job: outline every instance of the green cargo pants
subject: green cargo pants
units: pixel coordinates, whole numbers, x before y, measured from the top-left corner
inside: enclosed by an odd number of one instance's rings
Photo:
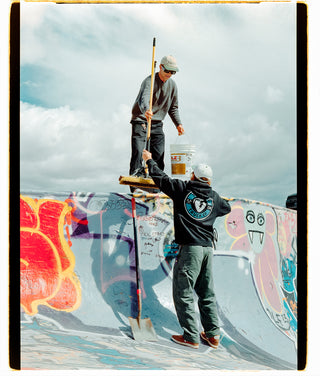
[[[179,248],[179,253],[177,257],[173,272],[173,297],[178,320],[184,332],[183,336],[185,340],[197,343],[199,342],[199,330],[196,316],[194,298],[194,290],[198,297],[198,305],[200,314],[201,322],[207,337],[211,337],[220,334],[219,321],[217,311],[216,299],[214,290],[213,275],[213,249],[210,247],[181,245]]]

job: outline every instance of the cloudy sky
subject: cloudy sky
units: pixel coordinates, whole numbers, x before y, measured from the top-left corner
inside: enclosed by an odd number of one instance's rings
[[[155,59],[159,62],[164,55],[171,54],[177,58],[180,71],[174,78],[178,86],[180,114],[186,133],[184,142],[195,144],[197,151],[194,162],[206,162],[212,166],[214,173],[214,187],[222,196],[254,199],[283,206],[288,195],[296,192],[296,6],[290,3],[250,4],[81,4],[21,3],[21,10],[20,145],[21,157],[21,190],[117,192],[129,192],[128,187],[118,185],[119,175],[128,175],[130,155],[131,108],[142,81],[151,72],[152,40],[156,37]],[[167,116],[164,123],[166,138],[166,172],[170,173],[170,144],[179,143],[176,128]]]

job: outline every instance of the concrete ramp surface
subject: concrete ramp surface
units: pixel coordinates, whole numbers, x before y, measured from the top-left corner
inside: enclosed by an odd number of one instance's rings
[[[21,369],[52,369],[183,370],[197,369],[202,370],[297,370],[297,295],[296,291],[297,255],[297,219],[295,211],[243,199],[230,199],[232,210],[226,217],[216,219],[215,228],[217,239],[214,255],[214,277],[222,334],[221,345],[215,351],[202,341],[197,351],[174,343],[170,340],[171,334],[181,334],[172,299],[172,270],[178,250],[174,240],[171,200],[165,196],[142,193],[136,196],[142,291],[142,318],[149,317],[158,336],[158,342],[139,342],[133,339],[128,317],[136,317],[137,311],[133,225],[130,194],[110,193],[106,194],[84,193],[22,193],[20,202],[21,230],[20,234],[21,306]]]

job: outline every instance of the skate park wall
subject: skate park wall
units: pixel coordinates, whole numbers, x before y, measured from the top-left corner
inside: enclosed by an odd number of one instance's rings
[[[21,308],[24,319],[40,314],[58,320],[65,330],[72,327],[86,332],[97,331],[110,335],[130,332],[127,317],[136,317],[137,311],[135,264],[131,194],[123,193],[108,193],[104,194],[73,192],[59,193],[25,192],[20,195],[20,262]],[[222,336],[221,345],[237,356],[245,356],[257,362],[273,364],[275,368],[296,368],[297,356],[297,215],[296,211],[246,199],[228,198],[232,209],[228,215],[215,221],[214,279]],[[176,318],[172,298],[172,271],[178,248],[174,241],[172,200],[163,195],[153,195],[142,192],[136,195],[138,232],[143,304],[142,317],[150,317],[159,338],[170,338],[171,333],[182,333]]]

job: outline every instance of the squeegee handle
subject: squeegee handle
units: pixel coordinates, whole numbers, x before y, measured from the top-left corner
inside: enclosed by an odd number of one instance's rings
[[[142,305],[141,295],[140,278],[139,254],[138,245],[137,227],[136,220],[136,204],[135,199],[133,196],[131,200],[132,208],[133,225],[134,235],[135,256],[136,268],[136,282],[137,294],[138,310],[138,314],[137,318],[140,319],[141,315]]]
[[[153,42],[152,59],[151,78],[150,97],[149,106],[149,110],[152,111],[153,99],[154,78],[155,72],[155,64],[156,66],[155,58],[155,54],[156,38],[153,38]],[[151,119],[149,119],[148,122],[147,137],[147,141],[149,140],[151,132]]]

